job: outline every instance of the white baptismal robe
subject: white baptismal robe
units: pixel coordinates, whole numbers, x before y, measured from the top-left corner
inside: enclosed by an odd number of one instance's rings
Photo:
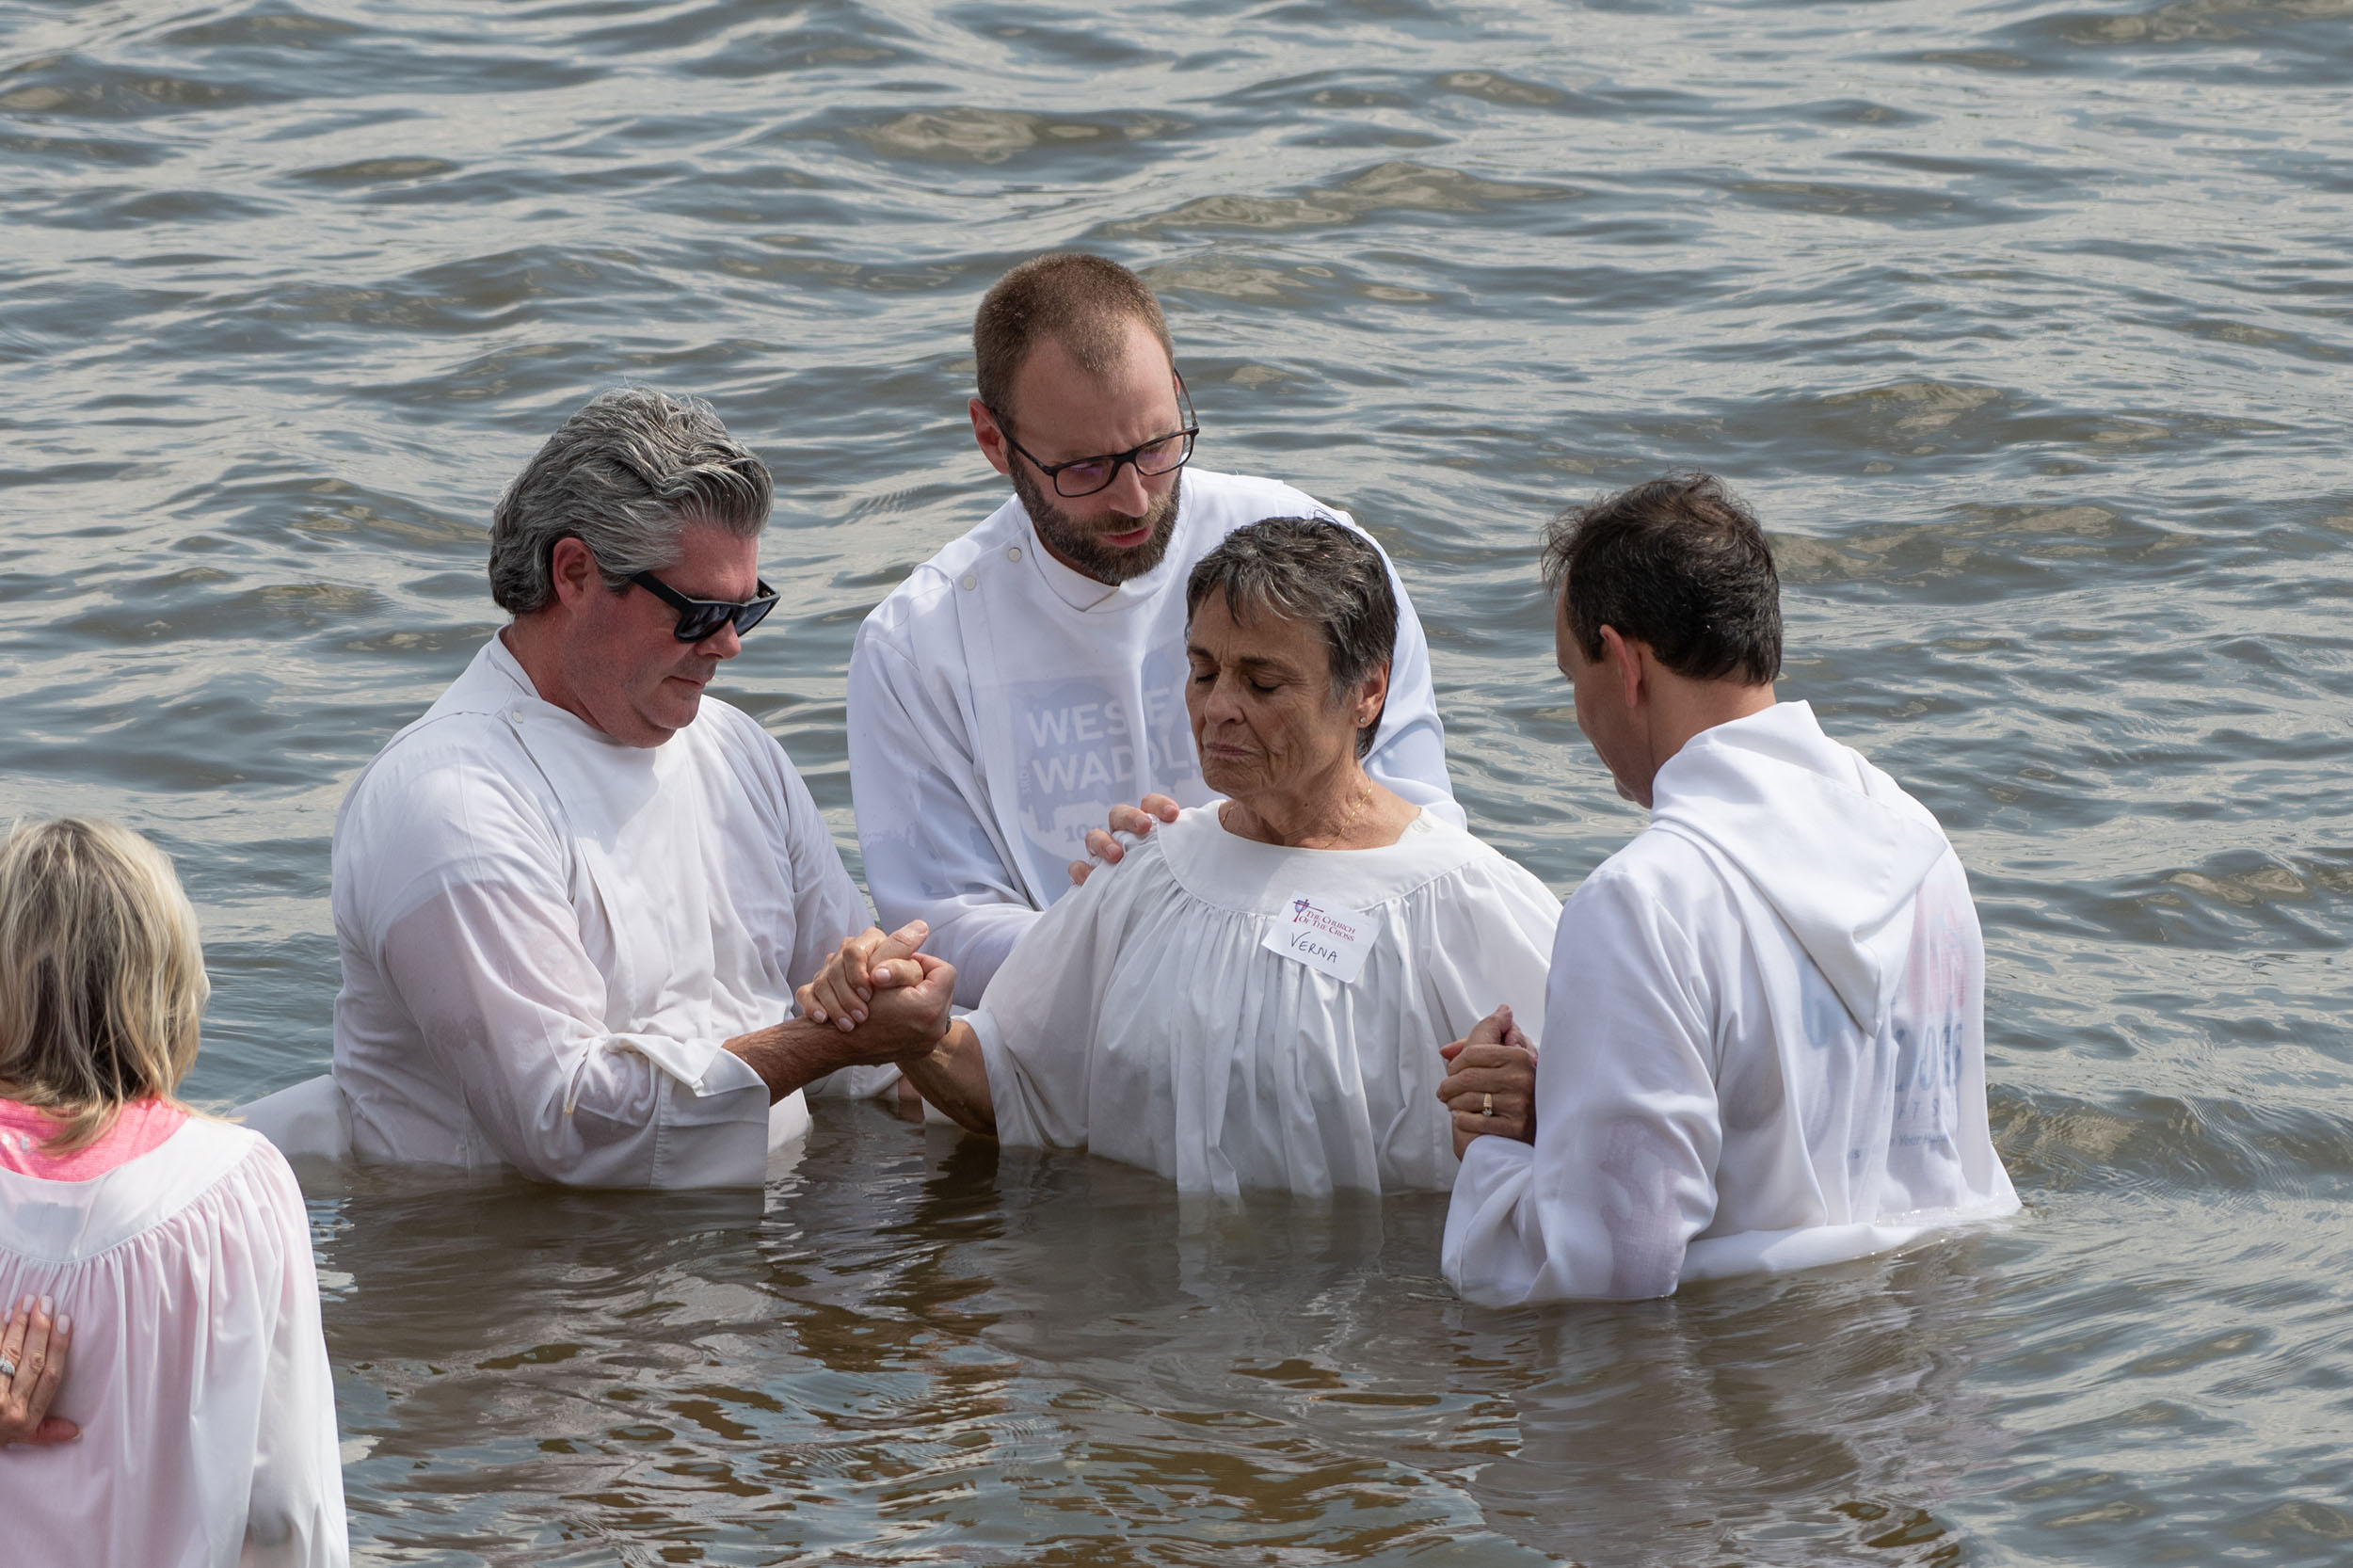
[[[1025,508],[1013,497],[979,526],[919,567],[865,619],[854,645],[847,688],[848,749],[866,881],[886,927],[921,917],[932,928],[925,949],[958,968],[957,1002],[974,1004],[1021,933],[1069,889],[1068,864],[1086,858],[1085,832],[1104,826],[1112,807],[1159,791],[1190,807],[1207,802],[1185,703],[1185,585],[1193,565],[1236,528],[1274,516],[1327,515],[1350,522],[1286,484],[1186,468],[1169,552],[1156,569],[1112,587],[1065,568],[1038,547]],[[1393,792],[1457,825],[1423,629],[1392,567],[1399,611],[1387,703],[1365,769]]]
[[[1434,1092],[1448,1069],[1438,1052],[1499,1003],[1512,1003],[1530,1036],[1538,1035],[1546,955],[1561,905],[1537,879],[1465,831],[1424,811],[1392,847],[1339,852],[1270,846],[1227,833],[1214,807],[1188,810],[1142,840],[1037,920],[1001,968],[969,1022],[983,1048],[1000,1141],[1012,1145],[1079,1147],[1155,1171],[1188,1191],[1447,1191],[1456,1176],[1449,1117]],[[1302,898],[1364,917],[1371,932],[1361,972],[1348,982],[1261,945]]]
[[[358,1160],[516,1169],[539,1179],[599,1187],[759,1187],[770,1147],[808,1127],[799,1091],[771,1106],[764,1082],[724,1041],[792,1017],[793,977],[810,978],[841,938],[867,927],[870,916],[803,782],[776,742],[750,717],[706,694],[694,722],[657,747],[625,746],[543,700],[498,636],[424,715],[393,738],[349,790],[333,840],[333,906],[344,980],[335,1009],[335,1080],[347,1105],[351,1151]]]
[[[1806,703],[1791,701],[1700,733],[1657,773],[1653,824],[1587,878],[1563,911],[1553,958],[1534,1145],[1481,1137],[1465,1152],[1445,1234],[1444,1272],[1466,1299],[1487,1303],[1663,1296],[1684,1280],[1811,1267],[1897,1247],[1933,1229],[2014,1212],[2019,1203],[1990,1139],[1984,1096],[1982,940],[1962,868],[1931,815],[1880,769],[1823,734]]]
[[[244,1129],[192,1117],[155,1148],[88,1181],[47,1180],[0,1169],[0,1303],[42,1294],[73,1321],[71,1359],[51,1413],[81,1426],[78,1441],[0,1452],[0,1560],[95,1568],[341,1568],[349,1559],[333,1396],[305,1206],[285,1160],[261,1137]]]

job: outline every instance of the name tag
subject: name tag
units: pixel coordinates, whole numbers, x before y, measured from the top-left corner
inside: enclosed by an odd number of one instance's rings
[[[1360,975],[1375,936],[1372,920],[1355,911],[1330,907],[1312,898],[1295,895],[1269,926],[1261,943],[1262,947],[1349,984]]]

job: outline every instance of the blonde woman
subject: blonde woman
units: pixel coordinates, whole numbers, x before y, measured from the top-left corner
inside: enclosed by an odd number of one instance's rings
[[[198,1052],[200,1013],[209,993],[193,914],[166,858],[141,838],[112,824],[70,819],[18,825],[0,845],[0,1303],[15,1304],[1,1352],[46,1330],[44,1367],[21,1366],[8,1382],[50,1372],[61,1330],[72,1345],[48,1419],[79,1428],[79,1440],[14,1448],[0,1457],[0,1518],[13,1560],[152,1568],[344,1565],[348,1558],[332,1397],[303,1202],[283,1158],[256,1133],[191,1113],[172,1097]],[[29,1297],[25,1339],[14,1325]]]

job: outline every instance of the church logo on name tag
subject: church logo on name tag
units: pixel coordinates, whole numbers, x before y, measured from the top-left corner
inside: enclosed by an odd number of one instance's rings
[[[1260,945],[1269,950],[1349,984],[1359,976],[1374,940],[1374,923],[1371,918],[1356,911],[1331,907],[1310,897],[1294,896],[1270,924]]]

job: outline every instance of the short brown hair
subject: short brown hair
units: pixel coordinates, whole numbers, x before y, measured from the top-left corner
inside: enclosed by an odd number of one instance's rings
[[[169,1098],[196,1059],[200,1012],[209,995],[195,916],[166,856],[143,838],[110,823],[71,818],[17,824],[0,844],[0,1072],[8,1098],[50,1112],[62,1125],[47,1145],[57,1153],[84,1146],[111,1128],[120,1106],[140,1098]]]
[[[1142,278],[1113,261],[1082,252],[1056,252],[1035,257],[1012,268],[988,290],[976,313],[973,330],[978,399],[1002,422],[1011,418],[1008,403],[1014,380],[1032,349],[1046,337],[1058,341],[1088,374],[1103,377],[1117,369],[1125,357],[1125,324],[1141,320],[1174,361],[1173,346],[1160,306]]]
[[[1647,643],[1667,669],[1694,680],[1736,679],[1746,684],[1769,684],[1781,671],[1782,638],[1777,573],[1769,543],[1753,511],[1717,477],[1699,472],[1669,475],[1566,510],[1549,526],[1542,553],[1543,576],[1585,659],[1601,657],[1603,626],[1614,627],[1623,637]]]

